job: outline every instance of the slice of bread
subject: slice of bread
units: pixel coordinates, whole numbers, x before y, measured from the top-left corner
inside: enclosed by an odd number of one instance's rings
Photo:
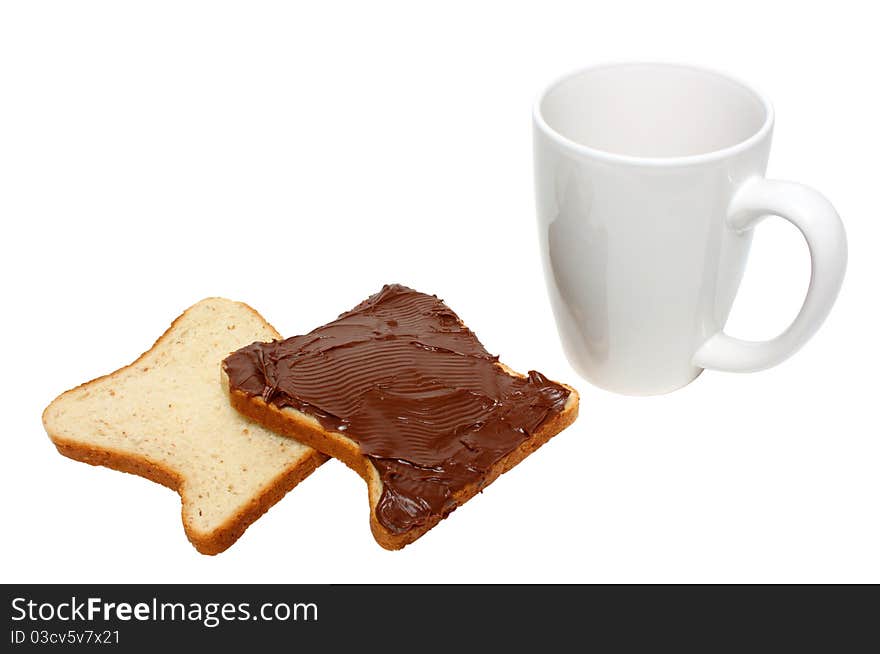
[[[182,516],[185,533],[197,550],[204,554],[218,554],[234,543],[249,525],[328,458],[311,448],[266,430],[233,410],[220,383],[220,363],[230,352],[257,339],[275,339],[279,335],[256,311],[244,304],[221,298],[207,298],[184,311],[152,347],[132,364],[61,394],[43,412],[44,427],[60,453],[75,460],[136,474],[176,490],[182,498]]]
[[[304,336],[271,343],[255,343],[231,355],[223,362],[224,380],[233,406],[241,413],[277,433],[293,438],[346,463],[367,482],[372,532],[378,543],[386,549],[397,550],[421,537],[452,512],[576,420],[578,409],[578,394],[572,387],[547,380],[537,373],[520,375],[490,356],[462,321],[439,300],[397,285],[388,286],[340,318]],[[528,428],[513,424],[513,430],[522,433],[522,441],[487,467],[479,452],[470,458],[480,473],[466,484],[453,487],[441,510],[422,516],[405,528],[389,527],[387,519],[382,521],[383,476],[391,465],[412,464],[423,477],[414,485],[435,483],[435,468],[423,461],[418,464],[387,451],[381,460],[364,453],[363,438],[357,435],[358,421],[330,422],[343,416],[306,393],[292,397],[289,390],[283,402],[278,400],[279,378],[286,374],[292,386],[331,389],[352,389],[354,379],[361,378],[392,358],[404,366],[414,366],[410,353],[395,356],[385,353],[354,356],[351,360],[367,361],[359,372],[339,364],[333,354],[350,347],[335,340],[345,329],[358,345],[372,338],[384,341],[398,337],[419,348],[419,356],[430,350],[445,352],[436,356],[458,357],[466,350],[494,367],[500,377],[529,381],[516,387],[531,395],[532,407],[540,407],[541,400],[534,388],[547,383],[568,396],[547,414],[535,413],[547,416],[535,426],[534,420]],[[415,398],[416,407],[408,418],[386,411],[393,419],[379,427],[380,434],[399,428],[401,434],[425,415],[418,405],[425,392],[413,388],[414,375],[402,369],[383,371],[381,380],[372,386],[391,396],[398,390]],[[454,428],[443,447],[458,439],[472,453],[480,451],[467,440],[486,424],[479,417],[475,423]],[[414,301],[406,300],[382,316],[357,314],[361,310],[372,311],[375,307],[405,293],[418,295]],[[442,332],[467,340],[455,353],[428,341]],[[420,339],[405,329],[414,316],[431,316],[425,337]],[[325,347],[312,359],[307,372],[298,373],[305,349]],[[449,423],[449,404],[444,402],[435,408],[436,424]],[[444,360],[437,368],[439,376],[459,380],[457,371],[451,371]],[[409,506],[426,506],[425,496],[408,497]],[[336,403],[340,406],[359,406],[360,399],[353,396]],[[427,459],[437,456],[437,447],[421,445]],[[288,341],[297,349],[281,351]],[[427,383],[436,389],[440,382],[435,378]],[[490,400],[484,406],[501,407]],[[384,410],[372,412],[371,420]],[[314,376],[306,382],[303,375]],[[382,441],[394,440],[380,435]]]

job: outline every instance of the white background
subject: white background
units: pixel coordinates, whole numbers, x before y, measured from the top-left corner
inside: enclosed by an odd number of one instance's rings
[[[542,2],[529,3],[379,3],[5,2],[0,10],[0,208],[4,313],[0,381],[3,404],[1,581],[328,582],[880,582],[880,443],[878,439],[878,160],[880,113],[877,23],[862,3]],[[247,301],[287,336],[304,332],[331,319],[392,280],[441,296],[513,369],[538,369],[581,390],[579,421],[416,543],[399,552],[384,552],[369,534],[365,483],[337,461],[326,464],[255,523],[229,551],[216,557],[201,556],[185,541],[175,493],[139,478],[74,462],[57,454],[41,427],[40,412],[59,392],[132,361],[186,307],[209,294]],[[541,276],[533,209],[530,114],[533,95],[551,78],[580,65],[624,59],[677,60],[723,69],[754,84],[773,99],[778,119],[768,175],[814,185],[833,201],[849,230],[850,264],[842,293],[824,328],[798,355],[775,369],[747,376],[708,372],[682,391],[643,400],[602,392],[576,377],[561,353]],[[809,279],[809,257],[795,229],[775,218],[761,225],[728,331],[745,338],[773,337],[795,315]]]

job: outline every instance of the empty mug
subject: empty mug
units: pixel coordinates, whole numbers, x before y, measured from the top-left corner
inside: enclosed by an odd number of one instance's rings
[[[563,348],[573,367],[588,381],[611,391],[641,395],[664,393],[688,384],[705,368],[744,372],[775,366],[799,349],[817,330],[834,304],[845,272],[847,253],[845,232],[836,211],[821,194],[800,184],[764,179],[774,119],[772,106],[761,94],[729,76],[691,66],[650,63],[629,63],[593,67],[562,77],[541,93],[534,106],[534,161],[539,239],[548,290]],[[811,254],[811,280],[802,308],[790,326],[775,339],[759,342],[739,340],[723,330],[743,274],[755,225],[767,215],[781,216],[802,232]]]

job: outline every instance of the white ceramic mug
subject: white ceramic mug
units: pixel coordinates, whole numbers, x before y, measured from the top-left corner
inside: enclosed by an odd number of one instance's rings
[[[836,299],[848,259],[845,232],[836,211],[822,195],[802,185],[764,179],[773,125],[773,108],[762,95],[727,75],[689,66],[651,63],[629,63],[593,67],[565,76],[549,86],[538,98],[533,111],[536,194],[540,244],[550,298],[564,349],[573,367],[588,380],[608,390],[637,395],[668,392],[689,383],[705,368],[732,371],[753,371],[776,365],[798,350],[818,329]],[[768,214],[786,218],[802,232],[811,253],[811,282],[801,310],[788,329],[771,341],[755,342],[739,340],[722,331],[740,283],[755,225]]]

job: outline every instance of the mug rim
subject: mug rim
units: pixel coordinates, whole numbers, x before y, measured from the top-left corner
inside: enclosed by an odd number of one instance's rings
[[[541,90],[534,102],[532,111],[534,125],[546,136],[560,146],[584,156],[610,163],[655,167],[666,167],[696,165],[722,160],[736,155],[752,147],[767,137],[772,130],[775,118],[773,106],[765,94],[733,75],[707,67],[684,63],[660,61],[643,61],[635,60],[595,64],[570,71],[554,79]],[[570,139],[551,127],[544,119],[541,108],[543,102],[549,93],[568,80],[584,73],[628,66],[648,66],[684,69],[714,76],[725,80],[741,88],[755,97],[764,108],[764,119],[759,129],[745,139],[734,144],[723,148],[693,155],[652,157],[621,154],[591,147]]]

